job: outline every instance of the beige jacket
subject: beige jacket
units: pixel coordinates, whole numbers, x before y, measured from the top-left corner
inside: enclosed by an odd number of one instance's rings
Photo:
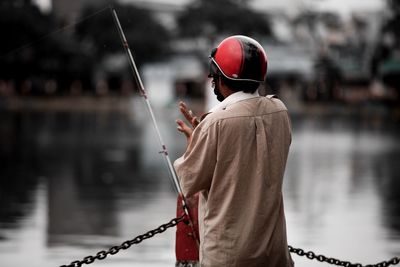
[[[287,246],[286,227],[282,194],[282,182],[291,139],[290,122],[286,107],[280,100],[260,96],[233,103],[208,115],[197,127],[193,133],[192,140],[183,156],[175,161],[174,166],[180,179],[183,192],[188,197],[200,191],[199,217],[200,231],[200,265],[206,267],[212,266],[243,267],[286,267],[293,266]]]

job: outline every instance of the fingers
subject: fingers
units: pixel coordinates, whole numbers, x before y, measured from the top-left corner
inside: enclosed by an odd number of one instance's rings
[[[189,127],[186,123],[181,120],[177,119],[179,120],[176,120],[177,125],[178,125],[177,127],[178,131],[179,131],[185,134],[185,135],[188,139],[191,135],[193,131],[192,128]]]
[[[181,101],[179,104],[179,108],[181,112],[188,121],[191,122],[193,116],[192,115],[192,111],[189,110],[185,102]]]
[[[197,117],[195,117],[197,116],[193,117],[191,123],[193,127],[194,128],[200,123]]]
[[[185,102],[181,101],[180,100],[179,107],[179,108],[181,112],[185,118],[192,126],[194,129],[199,123],[199,122],[196,116],[193,116],[193,112],[190,110],[188,108]]]

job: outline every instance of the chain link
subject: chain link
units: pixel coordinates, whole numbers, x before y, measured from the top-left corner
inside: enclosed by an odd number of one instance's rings
[[[186,215],[181,216],[173,219],[167,223],[161,225],[157,228],[146,233],[138,236],[130,240],[125,241],[121,245],[112,247],[107,251],[104,250],[97,253],[96,256],[87,256],[81,260],[77,260],[72,262],[68,265],[62,265],[59,267],[79,267],[85,264],[89,264],[93,263],[96,259],[101,260],[105,259],[108,255],[112,255],[116,254],[121,250],[125,250],[131,247],[132,245],[141,243],[141,242],[165,231],[170,228],[175,226],[181,222],[186,220]],[[316,260],[320,262],[325,262],[329,264],[334,265],[348,267],[386,267],[392,265],[396,265],[400,263],[400,257],[395,257],[390,260],[371,265],[363,265],[359,263],[352,263],[348,261],[344,261],[322,255],[318,255],[311,251],[306,252],[302,249],[288,246],[290,253],[294,253],[300,256],[304,256],[311,260]]]
[[[163,224],[157,228],[153,230],[151,230],[144,234],[138,236],[130,240],[125,241],[121,245],[112,247],[107,251],[104,250],[97,253],[96,256],[87,256],[81,260],[77,260],[72,262],[68,265],[62,265],[59,267],[79,267],[85,264],[89,264],[93,263],[96,259],[101,260],[105,259],[108,255],[112,255],[116,254],[121,250],[125,250],[131,247],[131,245],[138,244],[144,240],[152,237],[165,231],[169,228],[175,226],[186,219],[185,215],[173,219],[167,223]]]
[[[386,267],[392,265],[396,265],[400,263],[400,257],[395,257],[388,261],[383,261],[379,263],[375,264],[363,265],[359,263],[352,263],[348,261],[344,261],[333,258],[327,257],[323,255],[316,255],[314,252],[310,251],[306,252],[302,249],[298,248],[295,248],[291,246],[288,246],[291,253],[295,253],[299,256],[304,256],[311,260],[317,260],[320,262],[326,262],[333,265],[349,267]]]

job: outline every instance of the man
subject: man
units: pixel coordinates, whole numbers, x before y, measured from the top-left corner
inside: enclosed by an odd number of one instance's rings
[[[287,244],[285,219],[282,192],[282,182],[291,139],[290,121],[287,110],[283,103],[276,98],[259,96],[257,89],[265,79],[267,66],[266,54],[260,44],[253,39],[243,36],[232,36],[222,41],[211,54],[210,75],[219,104],[213,108],[200,123],[192,115],[184,103],[180,103],[180,110],[193,127],[190,127],[181,120],[177,120],[178,130],[187,136],[188,145],[184,155],[175,161],[174,166],[180,180],[183,192],[187,198],[199,192],[200,258],[200,266],[209,267],[234,266],[247,267],[258,266],[277,267],[289,267],[293,266]]]

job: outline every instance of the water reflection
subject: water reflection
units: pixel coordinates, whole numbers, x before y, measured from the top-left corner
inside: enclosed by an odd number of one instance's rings
[[[0,138],[1,142],[0,149],[1,174],[0,185],[0,228],[13,228],[18,227],[20,219],[24,217],[31,209],[31,207],[35,201],[32,194],[36,187],[38,182],[37,175],[38,175],[39,161],[36,156],[37,144],[32,141],[34,134],[29,131],[32,120],[32,116],[25,116],[19,113],[9,114],[0,113]],[[1,233],[0,238],[5,238]]]
[[[399,197],[400,181],[399,176],[400,170],[400,166],[394,162],[400,162],[400,150],[391,147],[387,152],[377,155],[376,160],[372,163],[374,174],[377,178],[375,181],[377,189],[377,193],[381,196],[385,204],[382,211],[383,221],[384,225],[391,231],[389,238],[400,239],[400,204]]]
[[[286,181],[286,192],[289,227],[289,240],[292,244],[333,257],[365,264],[370,263],[375,263],[400,254],[400,229],[398,225],[399,209],[398,180],[395,173],[398,168],[394,166],[400,150],[398,142],[398,128],[389,124],[382,125],[377,128],[373,125],[366,124],[359,118],[336,119],[314,118],[302,118],[293,122],[295,131],[291,153],[289,157]],[[320,263],[311,263],[304,259],[296,258],[301,266],[324,266]]]
[[[86,256],[124,241],[153,228],[173,218],[175,214],[175,193],[162,157],[158,154],[159,148],[153,127],[141,110],[140,103],[135,103],[135,112],[0,112],[0,158],[2,163],[0,171],[0,256],[2,266],[25,266],[28,261],[31,266],[58,266]],[[365,263],[374,263],[400,254],[400,226],[399,167],[397,163],[400,156],[399,127],[388,122],[371,123],[358,117],[293,115],[293,141],[286,174],[285,193],[289,240],[289,244],[337,258]],[[174,266],[174,229],[169,231],[108,259],[92,265],[127,266]],[[165,142],[169,147],[171,158],[177,157],[184,148],[185,140],[176,134],[174,119],[178,114],[173,106],[156,113]],[[298,266],[325,266],[327,265],[293,256]],[[23,252],[26,258],[18,257]]]

